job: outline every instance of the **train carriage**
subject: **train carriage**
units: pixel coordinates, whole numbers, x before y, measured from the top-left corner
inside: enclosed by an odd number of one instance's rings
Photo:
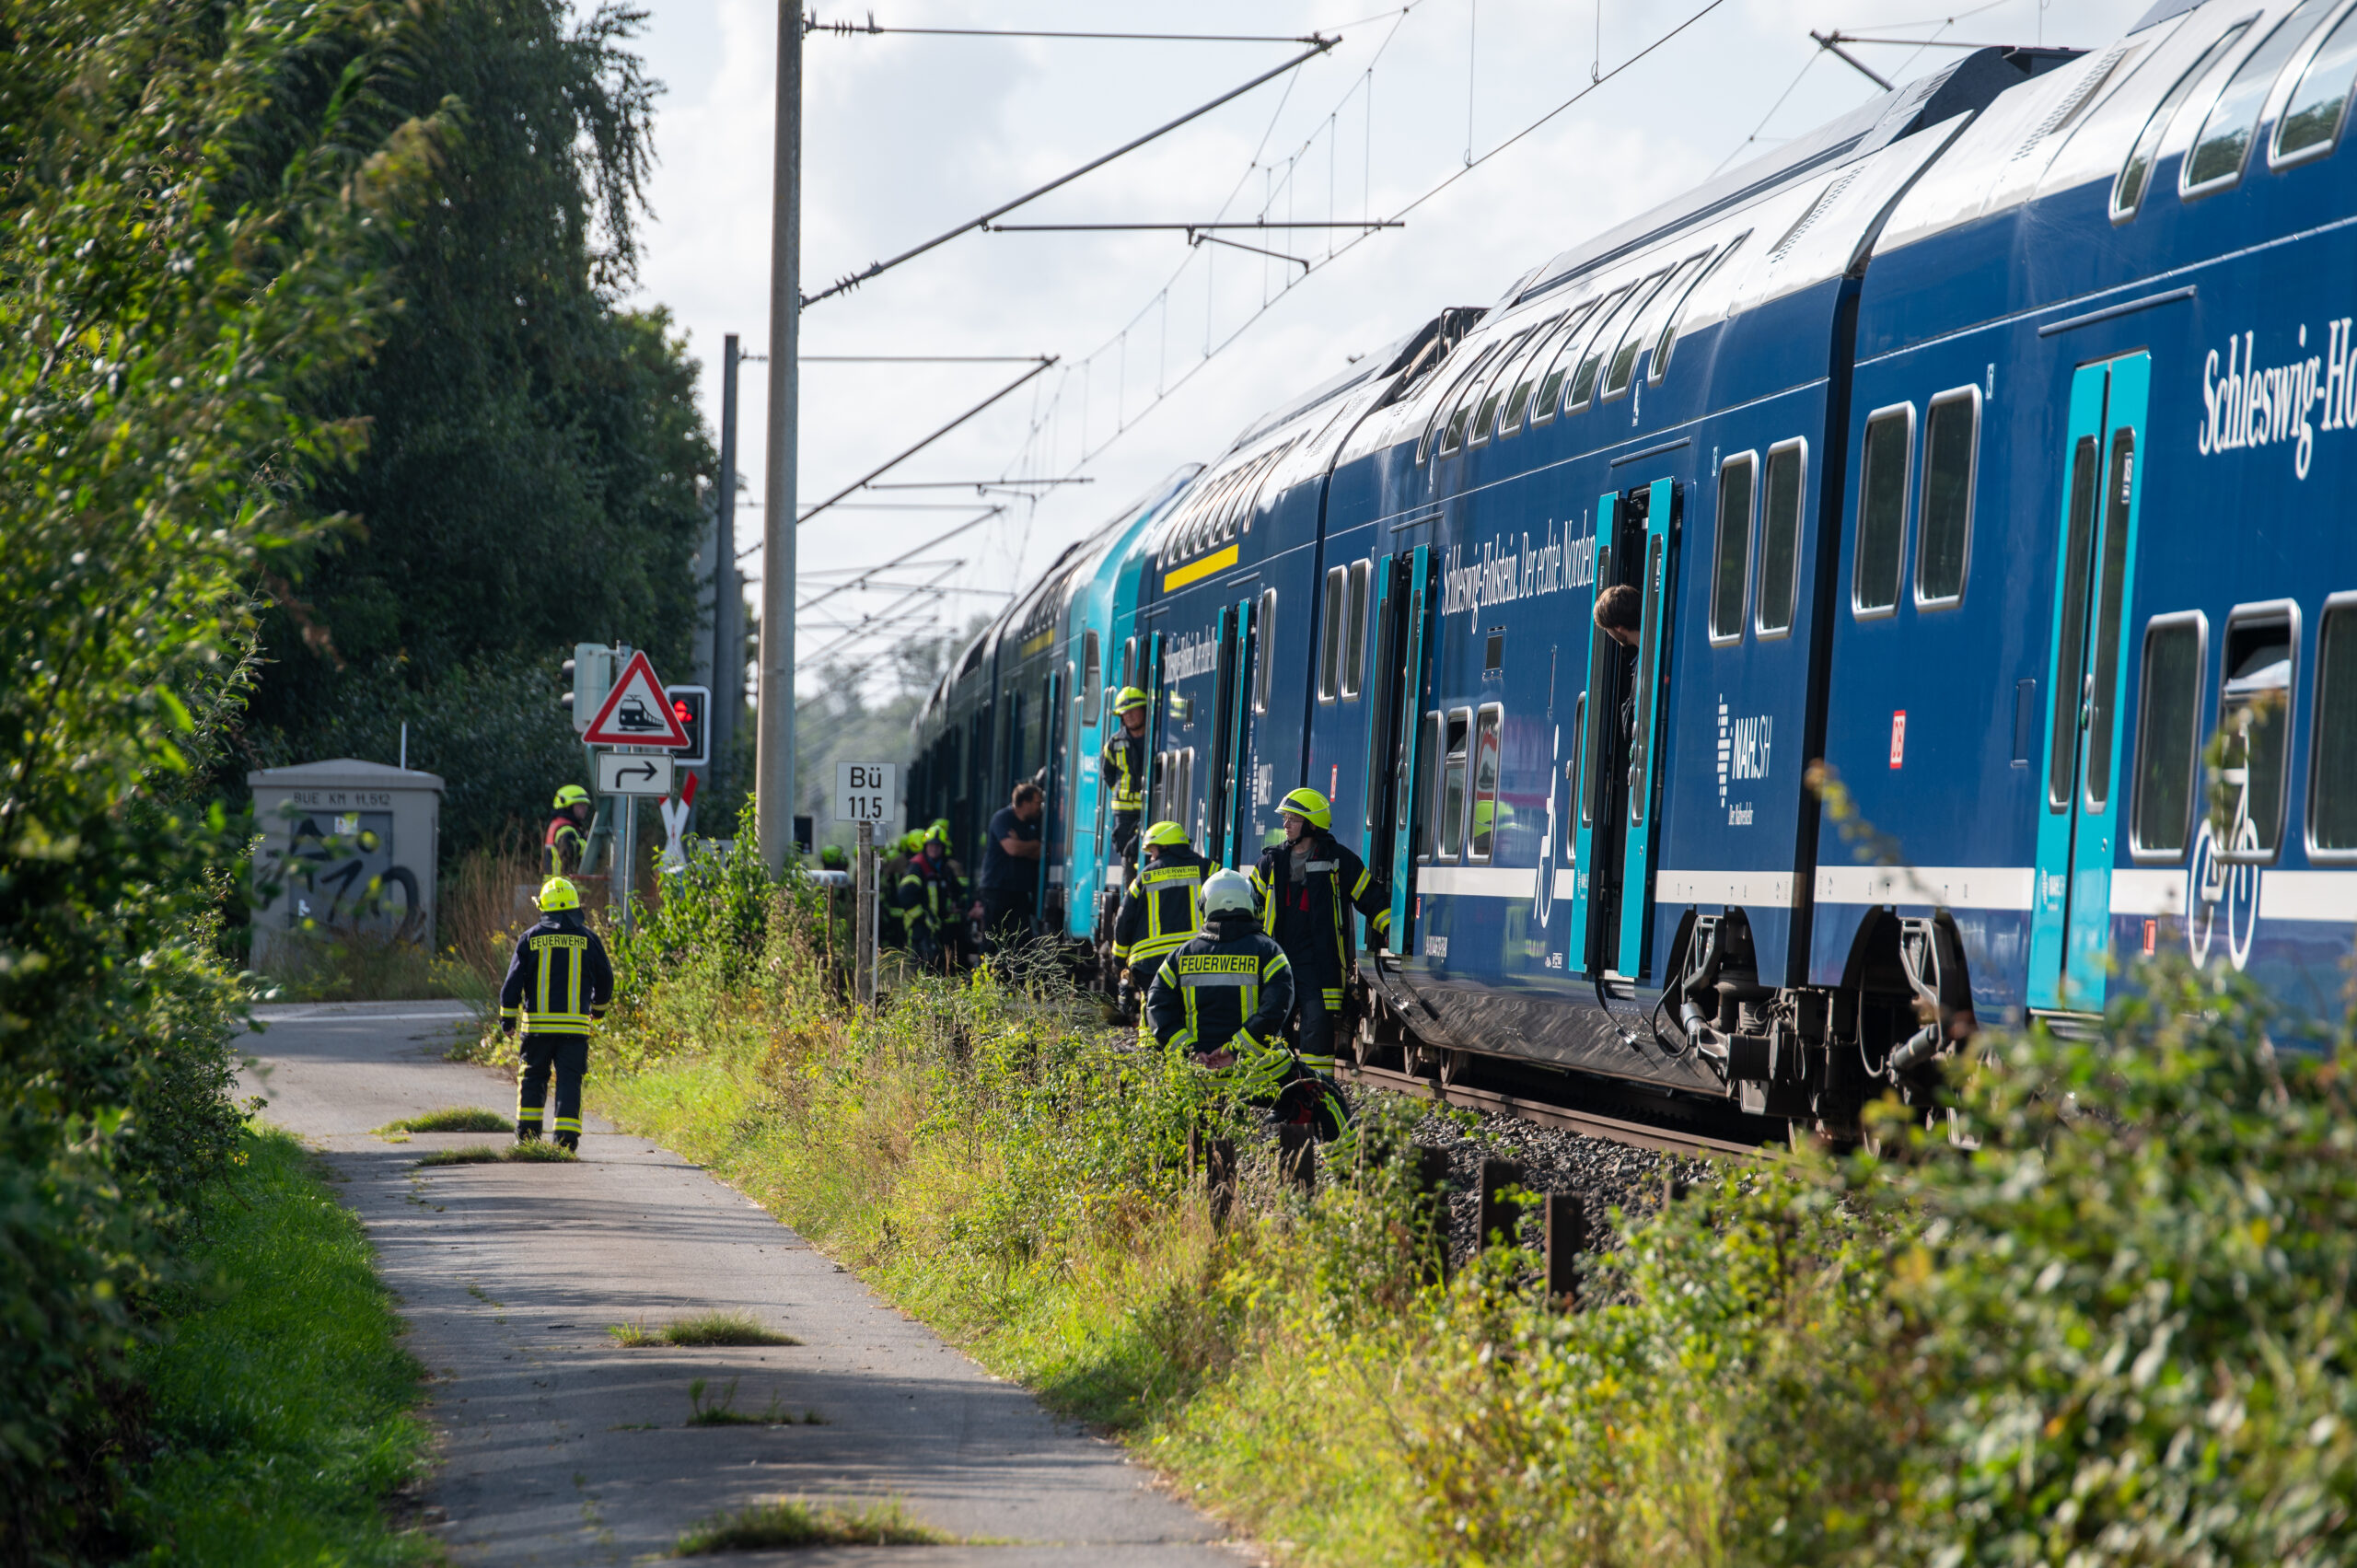
[[[1393,886],[1390,948],[1369,955],[1364,1053],[1418,1070],[1551,1079],[1565,1098],[1642,1095],[1843,1130],[1886,1085],[1922,1098],[1942,1058],[1980,1022],[2090,1016],[2116,988],[2121,960],[2169,948],[2248,970],[2298,1007],[2338,1006],[2357,919],[2357,558],[2339,518],[2357,484],[2341,447],[2357,416],[2355,165],[2337,154],[2357,72],[2357,0],[2164,4],[2106,51],[1984,50],[1527,273],[1490,310],[1457,310],[1257,424],[1096,574],[1137,585],[1109,622],[1156,693],[1155,814],[1186,820],[1211,854],[1244,862],[1272,829],[1269,802],[1304,783],[1333,798],[1336,832]],[[1617,585],[1637,595],[1631,647],[1596,630],[1591,610]]]

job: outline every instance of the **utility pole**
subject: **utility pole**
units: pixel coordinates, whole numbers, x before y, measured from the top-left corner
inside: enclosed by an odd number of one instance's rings
[[[763,502],[764,552],[758,725],[757,829],[761,856],[773,873],[782,871],[793,855],[795,798],[795,618],[796,585],[799,258],[799,174],[803,21],[799,0],[780,0],[777,62],[768,423]]]
[[[729,780],[734,760],[734,738],[742,706],[744,677],[741,623],[741,583],[736,565],[734,512],[737,477],[737,367],[740,360],[739,337],[732,332],[725,337],[721,419],[719,491],[716,498],[713,625],[714,689],[710,724],[713,783],[717,785]],[[724,833],[735,825],[722,824]]]

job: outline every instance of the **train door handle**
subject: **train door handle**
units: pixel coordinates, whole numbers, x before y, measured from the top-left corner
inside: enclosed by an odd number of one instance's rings
[[[2091,728],[2093,716],[2093,676],[2090,674],[2083,678],[2083,697],[2079,715],[2079,726],[2083,731]]]

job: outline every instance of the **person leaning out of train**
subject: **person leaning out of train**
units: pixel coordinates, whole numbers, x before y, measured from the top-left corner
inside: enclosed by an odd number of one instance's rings
[[[963,945],[959,922],[966,897],[963,882],[950,859],[946,837],[927,832],[917,854],[907,862],[898,884],[896,903],[902,916],[908,947],[926,965],[946,970],[958,962]]]
[[[1034,914],[1034,891],[1043,850],[1044,792],[1038,784],[1027,781],[1015,786],[1009,805],[999,809],[991,819],[971,915],[982,924],[985,940],[1001,951],[1019,945],[1029,936]]]
[[[1152,824],[1144,834],[1145,861],[1123,892],[1115,923],[1111,952],[1122,970],[1120,992],[1120,1009],[1125,1017],[1134,1016],[1168,954],[1194,936],[1201,930],[1200,896],[1204,878],[1218,869],[1216,864],[1195,851],[1182,824],[1167,820]]]
[[[1620,680],[1620,721],[1624,738],[1633,733],[1637,660],[1642,626],[1642,599],[1636,587],[1620,583],[1605,589],[1596,599],[1593,614],[1595,624],[1618,645],[1621,659]]]
[[[1300,787],[1280,802],[1285,841],[1264,851],[1253,877],[1262,899],[1261,927],[1282,946],[1294,968],[1299,1007],[1297,1048],[1303,1066],[1324,1081],[1331,1081],[1346,990],[1354,972],[1358,947],[1351,910],[1364,913],[1376,938],[1387,937],[1390,923],[1389,890],[1352,851],[1330,834],[1331,810],[1326,796],[1313,789]]]
[[[1144,691],[1134,686],[1122,688],[1113,702],[1118,724],[1100,754],[1100,779],[1109,797],[1111,824],[1109,855],[1122,859],[1126,869],[1134,870],[1133,854],[1144,806],[1147,777],[1146,728],[1153,698]]]
[[[1202,882],[1201,897],[1203,928],[1167,955],[1147,993],[1146,1012],[1155,1039],[1166,1048],[1184,1051],[1203,1066],[1230,1074],[1250,1099],[1273,1104],[1298,1065],[1282,1033],[1295,1002],[1295,983],[1289,960],[1280,946],[1257,928],[1254,889],[1241,873],[1220,869]]]

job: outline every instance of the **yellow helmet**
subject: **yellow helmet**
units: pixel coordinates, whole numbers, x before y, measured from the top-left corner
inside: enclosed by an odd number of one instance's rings
[[[591,797],[585,788],[577,784],[566,784],[556,792],[552,804],[554,808],[563,809],[575,805],[589,805]]]
[[[1281,801],[1279,809],[1282,814],[1303,816],[1313,827],[1321,830],[1331,830],[1331,813],[1329,804],[1325,796],[1313,789],[1303,787],[1292,791]]]
[[[1149,693],[1139,688],[1132,686],[1123,688],[1117,695],[1113,706],[1116,715],[1150,706],[1153,700]]]
[[[1182,825],[1175,821],[1166,820],[1154,823],[1145,830],[1143,842],[1148,848],[1187,846],[1190,843],[1190,835]]]
[[[581,902],[577,889],[573,882],[563,877],[551,877],[543,882],[538,897],[538,905],[542,912],[547,912],[579,909]]]

